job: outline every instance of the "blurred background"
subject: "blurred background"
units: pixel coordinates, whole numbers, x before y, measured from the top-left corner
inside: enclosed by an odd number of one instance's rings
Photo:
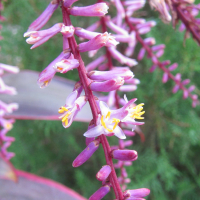
[[[138,98],[137,103],[145,103],[145,124],[141,128],[145,136],[145,141],[141,142],[139,134],[132,138],[134,144],[130,147],[138,152],[138,160],[133,162],[133,166],[127,167],[127,171],[132,182],[127,186],[130,189],[145,187],[152,191],[147,200],[198,200],[200,195],[200,134],[199,127],[200,107],[192,108],[190,99],[183,100],[181,90],[175,94],[171,93],[174,83],[170,80],[165,84],[162,83],[162,71],[158,69],[152,73],[148,73],[151,66],[151,60],[145,59],[132,69],[136,77],[141,81],[136,91],[128,94],[128,99],[134,98]],[[102,165],[106,165],[102,147],[83,165],[76,169],[72,167],[72,163],[75,158],[85,147],[85,140],[82,135],[87,129],[88,123],[74,122],[70,128],[66,129],[63,128],[60,121],[17,120],[9,134],[17,139],[8,150],[15,152],[16,156],[11,160],[16,168],[55,180],[73,189],[82,195],[87,198],[101,186],[100,182],[96,180],[95,175]],[[20,70],[27,69],[41,71],[53,60],[59,55],[62,50],[62,37],[60,33],[41,46],[33,50],[29,50],[31,46],[26,43],[23,34],[31,23],[37,18],[50,2],[49,0],[17,0],[10,0],[5,2],[5,7],[1,14],[7,18],[1,31],[4,40],[1,41],[1,50],[0,59],[2,63],[19,66]],[[200,70],[199,47],[192,38],[187,39],[184,46],[184,33],[173,29],[171,24],[165,24],[159,19],[159,13],[152,11],[147,4],[139,15],[149,20],[155,20],[158,24],[144,37],[155,37],[157,44],[165,43],[166,47],[165,52],[160,60],[171,60],[171,63],[176,62],[180,65],[174,73],[180,72],[183,79],[188,78],[200,89]],[[72,18],[73,26],[83,27],[87,27],[97,19],[91,18],[76,17]],[[44,28],[52,27],[55,23],[62,22],[61,10],[58,8],[51,18],[49,22]],[[77,71],[73,70],[64,75],[67,79],[78,81],[78,76]],[[87,57],[87,54],[82,54],[85,64],[89,63],[92,59]],[[116,145],[118,141],[115,137],[109,138],[110,144]],[[107,196],[104,199],[112,199],[112,193]],[[84,5],[84,1],[80,1],[75,5]],[[196,88],[195,93],[200,94],[200,90]],[[136,58],[138,51],[136,50],[133,57]],[[95,3],[95,1],[90,1],[89,4]]]

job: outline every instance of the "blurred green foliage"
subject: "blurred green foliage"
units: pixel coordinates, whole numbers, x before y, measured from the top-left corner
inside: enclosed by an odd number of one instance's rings
[[[196,108],[192,108],[190,99],[183,100],[181,91],[175,94],[170,93],[174,83],[170,81],[164,85],[161,80],[163,72],[158,69],[152,73],[147,72],[151,66],[151,61],[145,59],[137,66],[133,68],[136,77],[141,80],[138,90],[131,94],[127,94],[129,99],[134,97],[138,97],[138,103],[145,102],[145,124],[142,128],[146,138],[145,142],[141,143],[140,138],[137,134],[134,138],[134,144],[131,148],[138,151],[139,159],[135,161],[131,167],[127,167],[128,174],[132,181],[128,186],[130,189],[142,187],[146,187],[150,189],[151,193],[147,199],[152,200],[166,200],[170,199],[179,200],[198,200],[200,195],[200,158],[199,160],[200,146],[199,119],[200,111],[199,106]],[[85,148],[85,142],[82,136],[88,125],[78,122],[74,122],[70,128],[64,129],[60,122],[42,121],[20,121],[18,120],[10,134],[17,139],[8,150],[16,152],[16,156],[11,160],[16,168],[49,178],[62,183],[78,192],[87,198],[100,187],[101,183],[95,179],[95,174],[105,163],[104,155],[101,147],[88,162],[76,169],[71,165],[76,156]],[[49,1],[45,0],[41,1],[37,0],[10,0],[5,3],[5,8],[2,14],[8,19],[3,25],[2,34],[4,38],[1,42],[1,62],[18,66],[22,69],[30,69],[40,71],[46,67],[51,61],[59,55],[62,49],[62,41],[61,34],[57,35],[37,49],[30,50],[30,45],[26,44],[23,34],[27,29],[30,24],[45,8]],[[178,62],[179,66],[174,73],[181,72],[183,79],[188,78],[200,89],[200,80],[199,82],[200,71],[199,48],[192,38],[186,40],[183,46],[184,34],[174,29],[169,25],[165,24],[158,18],[158,14],[149,10],[147,5],[147,11],[144,17],[158,21],[157,25],[147,36],[156,38],[157,44],[164,43],[166,46],[165,53],[160,60],[171,60],[171,62]],[[95,18],[83,18],[77,17],[72,19],[74,26],[86,27],[90,24],[95,21]],[[49,27],[58,22],[62,21],[61,9],[57,9],[53,16],[45,27]],[[73,70],[65,75],[67,79],[78,80],[77,70]],[[116,144],[117,138],[108,138],[111,143]],[[84,61],[87,65],[89,61],[84,53]],[[200,95],[200,91],[196,88],[195,92]],[[111,194],[108,195],[105,199],[111,199]],[[79,1],[78,5],[82,5],[83,1]],[[138,56],[136,51],[134,57]]]

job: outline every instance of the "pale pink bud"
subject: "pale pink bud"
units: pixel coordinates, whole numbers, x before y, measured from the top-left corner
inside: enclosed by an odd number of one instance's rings
[[[170,60],[166,60],[161,63],[163,66],[169,65],[171,62]]]
[[[130,161],[125,161],[124,164],[126,166],[131,166],[132,164],[132,162]]]
[[[78,49],[81,52],[89,51],[94,50],[96,50],[104,46],[110,47],[112,46],[116,46],[118,43],[111,35],[106,32],[105,33],[97,35],[96,37],[87,42],[86,42],[79,44]]]
[[[195,88],[195,86],[193,85],[189,87],[188,90],[190,92],[192,92]]]
[[[77,35],[79,37],[90,40],[100,34],[101,34],[101,33],[89,31],[85,29],[77,27],[75,29],[75,33],[74,31],[75,35]]]
[[[59,4],[60,3],[56,0],[52,0],[51,2],[41,15],[30,25],[27,31],[27,32],[32,31],[36,31],[42,28],[48,21],[49,20],[53,13],[57,8]]]
[[[125,168],[122,168],[121,173],[121,174],[123,177],[127,177],[128,175]]]
[[[160,50],[155,54],[157,56],[155,57],[160,57],[164,54],[164,50],[162,50],[164,49]]]
[[[130,197],[141,198],[146,196],[150,194],[150,190],[146,188],[139,188],[141,189],[128,190],[123,193],[124,197]]]
[[[90,200],[101,200],[110,190],[110,186],[109,185],[105,185],[103,186],[94,193],[89,199]]]
[[[134,5],[139,3],[143,3],[143,5],[144,5],[146,1],[144,0],[136,0],[132,1],[128,0],[130,1],[125,1],[124,0],[123,5],[127,6]]]
[[[142,2],[138,2],[127,7],[127,15],[130,16],[133,14],[130,14],[137,10],[142,8],[144,5],[145,4],[141,1]]]
[[[113,150],[111,154],[112,158],[123,161],[132,161],[136,160],[138,156],[136,151],[132,150]]]
[[[53,66],[56,71],[61,73],[65,73],[69,71],[70,70],[72,70],[79,67],[79,61],[76,59],[65,59],[61,60],[60,62],[58,62]]]
[[[115,68],[114,70],[106,71],[92,71],[87,74],[90,79],[95,80],[108,80],[113,79],[118,77],[122,77],[125,80],[131,79],[134,75],[133,76],[133,72],[130,71],[129,68],[123,67],[125,68],[121,68],[119,69]]]
[[[181,84],[186,85],[190,83],[190,79],[186,79],[181,82],[183,83]]]
[[[153,72],[157,67],[157,65],[153,65],[149,70],[151,72]]]
[[[124,141],[124,145],[125,147],[130,146],[134,143],[133,142],[132,140],[126,140],[128,141]]]
[[[122,64],[126,64],[130,67],[135,66],[133,65],[137,65],[137,64],[136,60],[126,57],[118,51],[113,47],[109,47],[108,49],[111,54],[113,57],[114,58]]]
[[[187,90],[183,90],[183,99],[184,99],[188,98],[189,94]]]
[[[107,17],[106,20],[106,25],[113,31],[118,34],[124,35],[128,35],[128,32],[122,28],[118,26],[111,21],[110,17]]]
[[[135,40],[135,36],[134,38],[133,35],[113,35],[116,41],[127,43],[130,43],[131,41],[134,42],[131,40]]]
[[[151,29],[150,27],[142,27],[138,29],[138,31],[140,35],[148,33]]]
[[[126,83],[133,84],[135,85],[140,84],[140,80],[135,78],[131,79],[129,79],[125,81]]]
[[[87,71],[90,71],[94,69],[104,61],[105,61],[106,57],[107,56],[103,55],[101,56],[87,65],[86,68]]]
[[[19,68],[15,66],[8,65],[6,64],[0,63],[0,69],[2,69],[8,72],[13,73],[18,73],[19,72]]]
[[[136,85],[122,85],[119,89],[119,91],[125,92],[129,92],[134,91],[138,88],[137,87]]]
[[[106,165],[102,166],[102,167],[96,175],[97,180],[102,181],[106,180],[109,175],[110,175],[111,171],[111,167],[109,165]]]
[[[135,136],[135,132],[134,132],[127,130],[123,130],[125,134],[125,135],[130,136]]]
[[[171,71],[175,70],[178,66],[178,64],[176,63],[174,63],[170,66],[169,66],[168,70]]]
[[[173,93],[176,93],[179,89],[179,85],[175,85],[172,90]]]
[[[106,3],[96,3],[96,4],[84,7],[72,7],[69,11],[71,15],[78,16],[103,16],[107,13],[109,8]]]
[[[165,48],[165,45],[163,44],[159,44],[161,45],[157,45],[152,47],[152,51],[157,51]]]
[[[142,60],[144,56],[146,51],[145,48],[141,48],[138,55],[138,60]]]
[[[179,73],[177,73],[175,77],[176,82],[177,81],[180,81],[181,79],[181,74]]]
[[[129,21],[134,24],[138,24],[145,23],[145,19],[139,18],[137,18],[129,17]]]
[[[114,0],[115,5],[118,12],[118,14],[120,14],[123,19],[125,16],[125,11],[123,6],[120,0]]]
[[[163,75],[162,82],[165,83],[168,81],[168,73],[165,72]]]
[[[74,167],[78,167],[87,161],[93,154],[98,148],[99,146],[99,141],[96,140],[90,143],[89,144],[76,158],[73,162],[72,166]]]
[[[145,44],[150,45],[154,45],[156,43],[155,38],[149,37],[151,38],[148,38],[144,39]]]
[[[64,7],[69,8],[67,7],[71,7],[71,5],[75,2],[79,0],[63,0],[63,3]]]
[[[120,86],[124,84],[124,79],[120,77],[113,79],[103,82],[92,82],[89,87],[91,87],[89,88],[93,91],[104,92],[109,92],[115,90],[117,90]]]
[[[159,63],[158,62],[158,60],[156,56],[152,56],[152,62],[155,64]]]

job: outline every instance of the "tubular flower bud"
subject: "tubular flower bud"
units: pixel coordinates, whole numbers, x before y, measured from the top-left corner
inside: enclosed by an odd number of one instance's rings
[[[62,52],[59,56],[46,67],[39,75],[38,83],[40,87],[40,88],[44,88],[47,87],[54,76],[56,72],[55,67],[54,69],[54,65],[60,61],[60,60],[69,58],[69,57],[71,53],[69,52],[66,53]]]
[[[124,84],[124,79],[120,77],[116,77],[118,78],[113,79],[103,82],[92,82],[89,87],[91,87],[89,88],[93,91],[102,92],[109,92],[115,90],[116,90],[121,86]]]
[[[97,35],[97,36],[90,40],[90,41],[79,44],[78,49],[81,52],[89,51],[94,50],[96,50],[104,46],[110,47],[112,46],[116,46],[118,43],[111,35],[106,32],[105,33]]]
[[[123,150],[117,149],[119,150],[113,150],[111,154],[112,158],[123,161],[135,161],[138,157],[137,152],[133,150]]]
[[[62,106],[58,111],[58,113],[62,115],[58,118],[60,118],[62,119],[62,123],[64,128],[68,128],[72,123],[74,119],[77,114],[82,108],[86,103],[86,98],[87,97],[83,96],[77,98],[78,92],[76,91],[74,91],[67,97],[65,106]]]
[[[131,58],[126,57],[123,55],[113,47],[109,47],[108,49],[111,54],[113,57],[114,58],[122,64],[126,64],[130,67],[135,66],[133,65],[137,65],[137,62],[133,59],[129,59]]]
[[[102,33],[94,32],[81,28],[77,27],[75,29],[75,33],[74,31],[75,35],[77,35],[79,37],[90,40],[100,34]]]
[[[52,0],[51,2],[41,15],[30,25],[27,31],[27,32],[32,31],[36,31],[42,28],[48,21],[49,20],[53,13],[57,8],[59,4],[60,3],[56,0]]]
[[[19,72],[19,68],[15,66],[8,65],[6,64],[0,63],[0,69],[4,70],[11,73],[18,73]]]
[[[89,199],[90,200],[101,200],[110,190],[110,186],[109,185],[105,185],[103,186],[94,193]]]
[[[119,77],[124,78],[122,79],[127,80],[133,78],[133,72],[130,71],[129,68],[125,67],[123,68],[115,68],[114,70],[106,71],[92,71],[88,73],[88,77],[93,80],[108,80]]]
[[[139,188],[141,189],[127,190],[123,193],[124,197],[130,197],[141,198],[146,196],[150,194],[150,190],[146,188]]]
[[[103,16],[107,13],[109,8],[106,3],[98,3],[96,4],[84,7],[72,7],[69,11],[71,15],[78,16],[90,16],[88,17],[97,16]]]
[[[30,48],[33,49],[39,46],[47,41],[52,37],[61,31],[61,29],[63,25],[62,23],[58,23],[56,24],[52,27],[48,29],[40,31],[31,31],[24,33],[24,37],[30,37],[25,41],[29,44],[35,44]]]
[[[99,141],[96,140],[90,143],[89,144],[76,158],[73,162],[72,166],[74,167],[78,167],[87,161],[93,154],[98,148],[99,146]]]
[[[121,139],[125,139],[126,137],[122,130],[118,125],[120,121],[120,119],[113,116],[112,115],[113,110],[112,112],[108,107],[107,104],[101,101],[100,100],[99,105],[101,111],[101,115],[99,115],[99,117],[97,121],[97,126],[96,126],[93,128],[92,128],[83,134],[85,135],[83,136],[91,138],[92,137],[96,137],[102,134],[104,134],[110,136],[114,135]],[[123,114],[124,113],[120,114],[123,115]]]
[[[109,165],[106,165],[102,166],[102,167],[96,175],[97,180],[102,181],[106,180],[109,175],[110,175],[111,171],[111,167]]]
[[[77,59],[65,59],[61,60],[61,61],[57,63],[53,66],[56,71],[61,73],[65,73],[69,71],[70,70],[72,70],[79,67],[79,63]]]

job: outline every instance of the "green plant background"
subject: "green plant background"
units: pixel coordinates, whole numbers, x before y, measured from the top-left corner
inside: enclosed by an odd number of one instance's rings
[[[174,84],[171,80],[167,84],[162,84],[162,72],[158,69],[152,73],[147,72],[151,66],[151,61],[145,59],[133,68],[135,77],[141,80],[138,90],[128,95],[128,98],[138,97],[138,102],[145,102],[145,125],[141,127],[145,135],[146,139],[144,143],[141,142],[138,134],[132,139],[134,143],[131,149],[138,151],[139,159],[135,161],[131,167],[127,167],[128,174],[132,181],[127,187],[131,189],[135,188],[146,187],[152,191],[147,200],[198,200],[200,195],[200,161],[199,157],[200,151],[200,138],[199,127],[200,123],[199,119],[200,111],[199,106],[196,108],[191,108],[191,99],[183,100],[181,91],[175,94],[170,93]],[[90,160],[80,167],[75,169],[71,165],[76,156],[85,148],[85,141],[82,135],[87,129],[87,124],[79,122],[74,122],[70,128],[64,129],[59,121],[23,121],[17,120],[10,134],[17,139],[8,150],[15,152],[16,156],[11,160],[16,168],[58,181],[71,188],[87,198],[101,186],[101,183],[94,178],[96,173],[106,161],[101,147]],[[22,69],[30,69],[40,71],[44,69],[52,60],[58,56],[62,49],[62,39],[60,34],[51,39],[40,47],[30,51],[30,45],[26,44],[23,34],[27,29],[30,24],[45,8],[49,2],[48,0],[38,1],[40,0],[9,0],[4,3],[5,7],[2,13],[7,19],[3,24],[3,29],[0,31],[4,38],[1,42],[1,53],[0,58],[1,62],[18,66]],[[183,46],[184,34],[172,28],[171,24],[165,24],[159,19],[158,13],[151,11],[147,5],[145,8],[145,18],[154,20],[158,23],[147,36],[155,37],[157,44],[163,43],[166,44],[165,54],[160,59],[179,63],[179,68],[172,73],[181,72],[183,79],[188,78],[200,89],[200,83],[199,79],[200,73],[199,47],[192,38],[187,39]],[[97,19],[91,18],[76,17],[72,19],[74,26],[86,27]],[[61,10],[58,8],[48,23],[45,27],[49,27],[58,22],[62,21]],[[67,79],[78,80],[77,71],[75,70],[64,75]],[[117,138],[109,138],[109,142],[113,144],[117,143]],[[84,53],[84,61],[86,64],[90,61]],[[103,199],[111,199],[112,193],[107,196]],[[195,92],[200,95],[200,91],[196,88]],[[81,1],[76,5],[81,5],[85,1]],[[87,3],[90,4],[95,2],[93,0]],[[137,50],[133,56],[137,57]]]

